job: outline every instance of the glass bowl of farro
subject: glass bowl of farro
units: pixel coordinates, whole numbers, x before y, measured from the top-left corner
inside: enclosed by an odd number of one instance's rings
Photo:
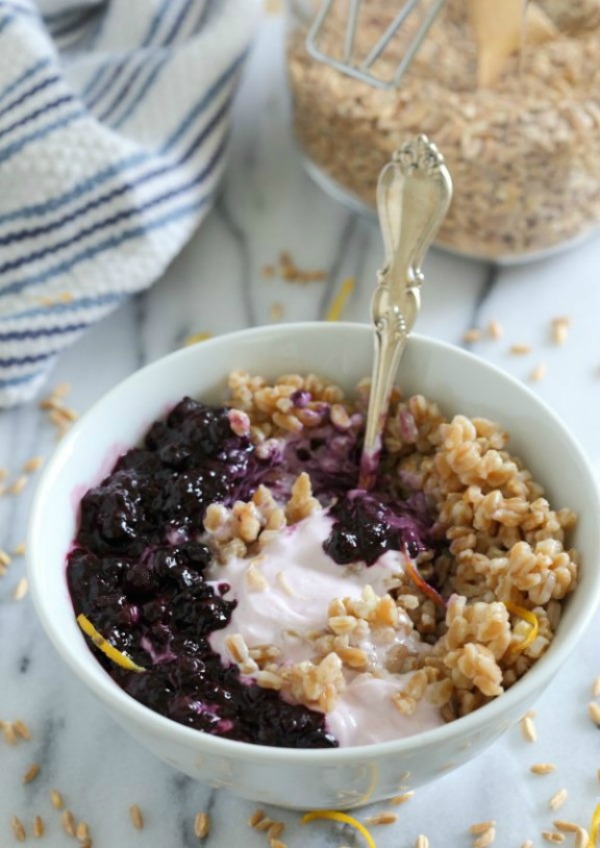
[[[467,762],[518,720],[559,670],[592,617],[600,596],[600,499],[591,467],[572,435],[549,408],[522,384],[467,352],[421,336],[411,337],[402,361],[388,419],[380,473],[371,492],[356,488],[372,354],[371,329],[365,325],[322,322],[261,327],[185,347],[134,374],[102,398],[62,440],[37,489],[27,543],[31,589],[41,622],[63,658],[124,728],[154,753],[187,774],[254,800],[298,808],[355,806],[397,795]]]

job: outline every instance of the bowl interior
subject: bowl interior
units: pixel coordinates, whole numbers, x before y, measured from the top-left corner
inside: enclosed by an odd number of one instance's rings
[[[123,693],[94,660],[75,622],[65,577],[65,557],[75,533],[79,498],[110,471],[119,454],[139,440],[155,418],[162,416],[186,393],[202,400],[217,401],[225,394],[227,372],[240,369],[271,378],[289,372],[315,372],[328,377],[350,391],[359,379],[370,374],[372,358],[372,336],[367,325],[314,323],[261,328],[226,336],[178,351],[131,376],[99,401],[78,423],[59,446],[38,487],[32,512],[27,549],[32,595],[43,624],[59,652],[96,693],[112,699],[141,720],[166,723]],[[581,584],[567,605],[557,638],[548,653],[516,686],[539,685],[540,674],[549,679],[587,625],[600,595],[598,514],[600,503],[590,464],[559,420],[532,392],[510,377],[462,350],[415,335],[409,340],[397,379],[405,395],[419,392],[437,401],[447,416],[456,413],[487,417],[500,422],[511,434],[510,451],[521,457],[545,489],[553,507],[571,506],[581,516],[572,541],[584,555]],[[174,732],[202,736],[171,722]],[[450,725],[424,735],[444,734]]]

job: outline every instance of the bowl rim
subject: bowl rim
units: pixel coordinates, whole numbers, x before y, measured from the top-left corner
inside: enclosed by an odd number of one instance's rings
[[[51,496],[54,481],[73,454],[72,447],[79,433],[113,396],[125,391],[147,373],[174,365],[180,360],[210,354],[211,349],[236,343],[239,339],[281,337],[282,333],[340,335],[372,333],[369,325],[356,322],[334,322],[312,321],[260,326],[224,334],[202,342],[200,347],[193,345],[168,353],[130,374],[93,403],[61,441],[44,470],[37,486],[31,508],[27,534],[27,570],[34,607],[48,637],[64,661],[101,701],[116,710],[124,720],[138,724],[156,735],[205,753],[269,764],[292,765],[313,764],[334,766],[359,759],[389,757],[437,746],[456,738],[477,733],[495,721],[501,720],[527,696],[527,691],[536,691],[546,686],[571,652],[589,625],[600,600],[600,568],[596,567],[593,589],[584,597],[584,609],[570,629],[553,642],[548,652],[518,681],[502,695],[471,713],[447,724],[400,739],[363,745],[322,749],[299,749],[274,747],[223,738],[186,727],[146,707],[120,688],[106,672],[100,679],[91,671],[91,664],[100,667],[91,651],[79,657],[72,652],[70,642],[54,619],[36,578],[36,574],[43,566],[44,504]],[[550,406],[519,380],[491,363],[455,345],[417,333],[411,334],[408,344],[437,349],[460,360],[475,361],[481,370],[508,382],[513,388],[529,397],[554,424],[587,471],[587,483],[592,501],[589,508],[600,515],[600,489],[588,458],[578,441]],[[596,552],[600,560],[600,523],[593,529]]]

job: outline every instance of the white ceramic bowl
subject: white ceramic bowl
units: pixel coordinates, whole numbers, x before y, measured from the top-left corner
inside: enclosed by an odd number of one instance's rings
[[[214,402],[224,395],[226,373],[240,368],[272,378],[286,372],[318,372],[349,389],[371,370],[372,340],[366,325],[314,323],[264,327],[222,337],[177,351],[132,375],[98,402],[61,442],[39,485],[32,512],[27,545],[31,589],[40,619],[59,653],[120,724],[146,747],[182,772],[255,801],[300,808],[356,806],[395,795],[401,785],[418,786],[466,762],[488,746],[528,709],[568,656],[591,619],[600,597],[600,501],[592,471],[577,443],[551,410],[523,385],[485,362],[459,349],[417,335],[410,340],[401,363],[399,381],[405,392],[419,392],[439,402],[445,412],[484,416],[501,422],[511,433],[511,450],[522,458],[546,488],[553,505],[573,507],[581,516],[573,539],[583,558],[580,585],[568,602],[557,635],[546,655],[507,693],[465,718],[422,734],[394,742],[354,748],[326,750],[278,749],[224,740],[185,727],[149,710],[124,693],[96,662],[76,624],[65,578],[65,557],[75,533],[78,497],[110,470],[119,452],[136,443],[151,423],[185,394]]]

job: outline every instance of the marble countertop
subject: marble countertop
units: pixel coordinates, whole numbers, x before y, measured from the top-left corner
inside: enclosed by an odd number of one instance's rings
[[[343,278],[354,276],[357,284],[344,309],[344,319],[365,321],[381,250],[379,231],[326,197],[305,174],[290,133],[282,54],[282,21],[274,16],[266,19],[248,65],[237,101],[230,163],[222,195],[200,231],[151,291],[135,298],[63,354],[51,378],[51,386],[63,380],[73,385],[69,401],[79,412],[138,367],[180,346],[191,333],[221,333],[273,320],[277,312],[285,322],[323,318]],[[245,823],[254,805],[191,781],[152,757],[120,729],[59,659],[38,624],[29,597],[17,602],[12,595],[24,572],[23,558],[16,556],[0,582],[0,720],[23,719],[31,729],[31,739],[12,747],[0,741],[0,847],[12,846],[11,815],[20,816],[31,838],[33,816],[42,815],[48,832],[40,844],[53,848],[70,844],[48,799],[50,788],[60,789],[77,819],[88,821],[96,848],[192,846],[194,813],[209,810],[213,825],[205,846],[236,848],[266,845],[265,836],[250,831]],[[504,339],[473,344],[474,352],[524,380],[541,361],[547,365],[547,376],[532,387],[574,431],[593,463],[600,471],[600,240],[596,238],[567,253],[534,264],[503,269],[433,251],[428,258],[419,331],[459,345],[466,329],[496,320],[505,327]],[[374,829],[378,848],[412,848],[419,833],[428,834],[432,848],[470,845],[469,824],[493,818],[498,824],[497,846],[518,848],[527,838],[542,846],[541,830],[551,826],[550,796],[564,785],[570,794],[559,816],[587,824],[599,798],[600,734],[586,715],[592,681],[600,672],[600,618],[536,706],[539,738],[533,745],[524,741],[516,727],[477,760],[418,792],[398,810],[398,822]],[[56,436],[45,414],[33,403],[0,415],[0,464],[15,474],[32,455],[50,456]],[[271,811],[288,825],[283,839],[290,848],[363,845],[361,838],[324,823],[301,827],[296,813]],[[34,480],[21,494],[0,499],[0,547],[12,552],[24,539]],[[261,276],[262,267],[275,261],[281,250],[289,250],[300,267],[327,269],[327,281],[300,286]],[[565,346],[551,344],[550,320],[562,314],[573,320]],[[133,830],[127,808],[137,802],[146,818],[143,832]],[[538,778],[528,771],[532,762],[555,762],[555,774]],[[24,786],[22,776],[33,761],[43,766],[36,780]],[[509,355],[511,343],[531,344],[530,355]]]

